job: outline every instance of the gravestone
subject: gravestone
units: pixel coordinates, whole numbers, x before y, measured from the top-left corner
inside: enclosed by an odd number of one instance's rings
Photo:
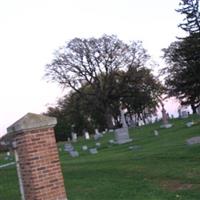
[[[90,139],[90,136],[88,132],[86,132],[88,131],[84,132],[85,139],[88,140]]]
[[[115,143],[118,144],[122,144],[127,143],[132,141],[132,140],[129,136],[128,127],[126,123],[125,117],[121,106],[120,107],[120,112],[121,118],[122,128],[119,128],[115,130]]]
[[[131,150],[136,151],[137,151],[141,149],[141,146],[137,145],[134,145],[132,146],[127,147]]]
[[[6,154],[4,158],[6,160],[12,160],[12,158],[10,152],[6,152]]]
[[[89,150],[90,154],[97,154],[98,152],[96,148],[90,148]]]
[[[98,141],[96,144],[97,147],[100,147],[101,145],[100,141],[99,143]]]
[[[72,133],[72,140],[73,142],[77,142],[77,133],[73,132]]]
[[[186,125],[188,127],[190,127],[194,125],[194,122],[190,121],[192,122],[187,122]]]
[[[110,144],[114,144],[116,142],[112,139],[111,139],[108,141]]]
[[[95,129],[95,132],[94,139],[97,140],[99,139],[104,136],[97,130],[99,129]]]
[[[71,143],[65,143],[64,146],[64,151],[69,152],[74,150],[74,148]]]
[[[190,138],[186,140],[186,143],[189,145],[200,144],[200,136],[196,136],[191,138]]]
[[[89,150],[88,149],[87,145],[83,145],[82,148],[83,151]]]
[[[78,151],[76,151],[72,150],[74,151],[69,151],[70,156],[73,157],[78,157],[79,155]]]
[[[156,130],[154,130],[154,135],[157,136],[159,135],[159,132]]]
[[[168,115],[165,109],[163,103],[162,105],[162,111],[161,109],[162,115],[162,120],[163,124],[159,127],[164,128],[171,128],[172,126],[173,125],[168,122]]]

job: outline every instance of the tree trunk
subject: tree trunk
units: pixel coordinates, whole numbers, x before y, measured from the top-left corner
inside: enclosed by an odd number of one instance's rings
[[[196,108],[197,107],[193,104],[191,104],[191,107],[194,115],[195,114],[197,113]]]
[[[114,127],[112,119],[112,115],[110,114],[108,109],[106,109],[105,117],[106,119],[107,128],[109,129],[113,129]]]

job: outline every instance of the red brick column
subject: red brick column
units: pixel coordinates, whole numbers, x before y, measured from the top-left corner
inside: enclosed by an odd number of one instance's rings
[[[53,127],[56,123],[56,119],[40,115],[28,113],[27,115],[8,128],[8,132],[14,133],[15,137],[17,155],[18,153],[20,171],[25,200],[67,200],[65,191],[63,178],[60,165],[54,133]],[[39,124],[39,127],[36,126]]]

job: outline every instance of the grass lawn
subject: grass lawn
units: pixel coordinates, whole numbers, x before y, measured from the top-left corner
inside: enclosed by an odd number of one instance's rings
[[[78,142],[74,144],[75,149],[79,151],[80,156],[76,158],[71,158],[67,153],[63,151],[63,143],[59,143],[59,151],[62,169],[64,177],[67,194],[69,200],[176,200],[200,200],[200,145],[187,146],[185,142],[187,138],[200,135],[200,123],[188,129],[184,123],[192,119],[175,119],[170,122],[175,126],[168,129],[160,129],[160,123],[145,126],[130,130],[130,135],[133,139],[133,142],[121,145],[112,145],[108,143],[108,139],[113,139],[114,135],[110,133],[106,134],[99,142],[101,142],[101,146],[98,154],[92,155],[87,152],[81,150],[82,145],[86,145],[89,147],[95,147],[95,142],[93,139],[86,141],[80,138]],[[17,179],[14,175],[16,173],[15,168],[11,166],[7,169],[6,176],[0,168],[0,200],[15,200],[19,199],[18,191],[14,189],[18,186]],[[4,190],[8,182],[5,176],[10,177],[10,181],[9,185],[10,191]],[[195,121],[200,120],[198,116],[191,116]],[[155,129],[159,131],[159,136],[154,136]],[[132,145],[133,149],[128,148]],[[2,160],[0,156],[0,164]]]

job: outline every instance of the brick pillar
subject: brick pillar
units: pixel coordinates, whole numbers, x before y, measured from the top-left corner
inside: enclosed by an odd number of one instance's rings
[[[56,119],[51,117],[29,113],[16,122],[7,129],[9,135],[13,135],[15,141],[16,147],[16,151],[18,155],[19,161],[19,168],[21,176],[21,180],[24,193],[25,200],[67,200],[65,191],[63,178],[61,170],[53,128],[56,124]]]

